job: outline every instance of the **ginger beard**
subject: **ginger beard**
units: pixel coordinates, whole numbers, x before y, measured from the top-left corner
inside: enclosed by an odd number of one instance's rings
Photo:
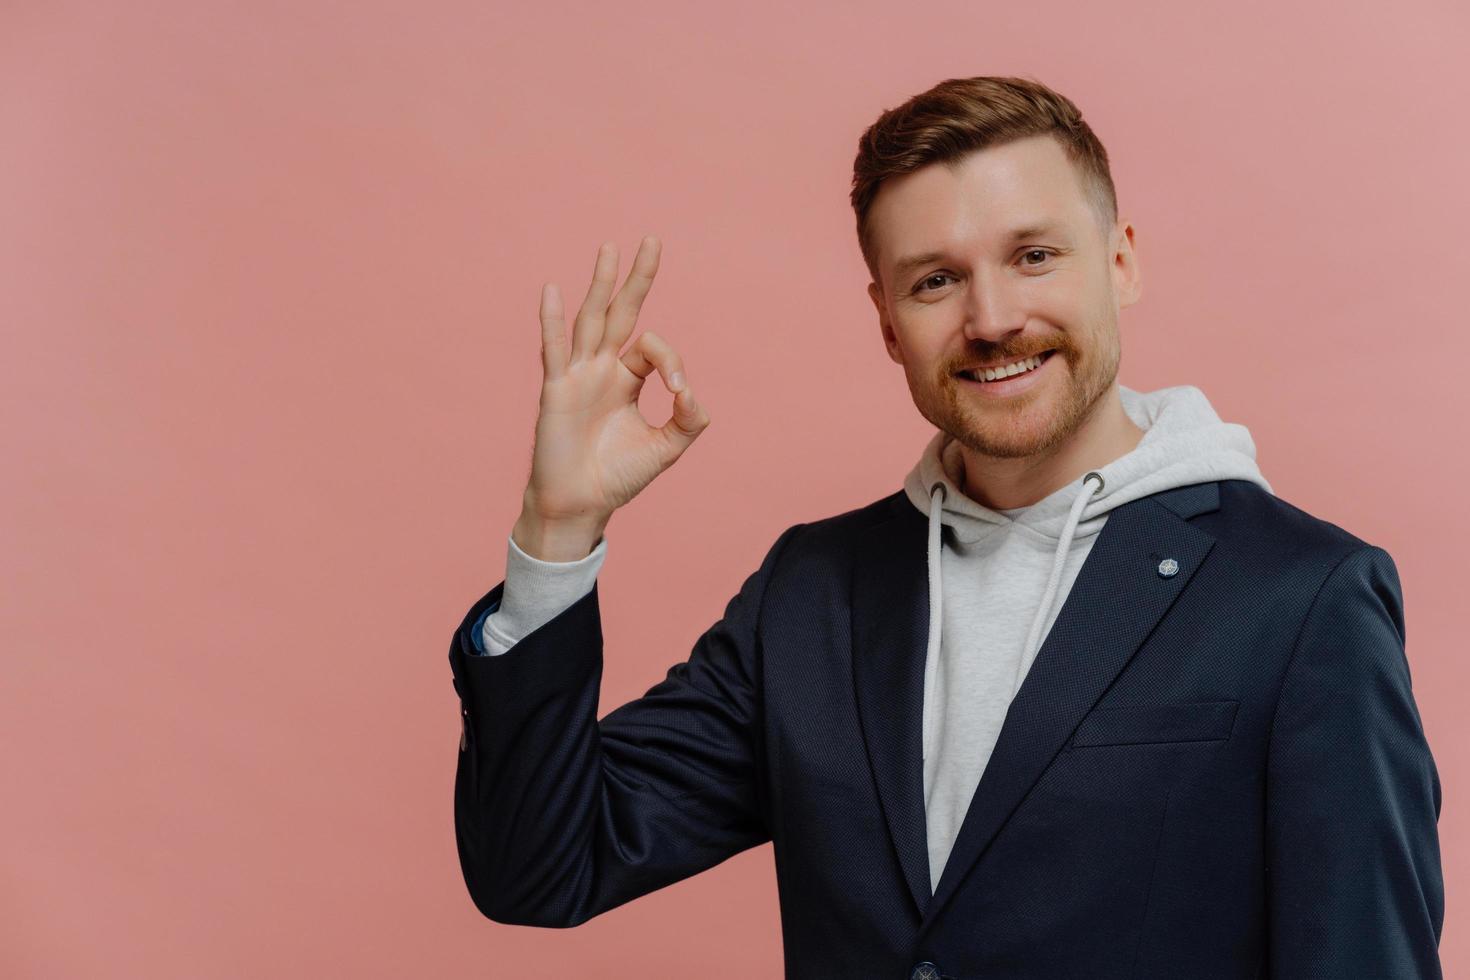
[[[1078,346],[1067,333],[1058,334],[1043,343],[1030,342],[1027,348],[1008,352],[999,345],[967,352],[963,359],[948,361],[938,367],[936,376],[916,376],[909,361],[903,365],[913,400],[923,416],[976,454],[998,458],[1019,458],[1046,455],[1056,450],[1090,418],[1116,379],[1121,353],[1115,316],[1112,323],[1098,323],[1088,332],[1093,343]],[[955,374],[969,363],[1007,361],[1049,348],[1055,351],[1040,370],[1050,374],[1028,390],[1000,399],[981,398],[974,385]]]

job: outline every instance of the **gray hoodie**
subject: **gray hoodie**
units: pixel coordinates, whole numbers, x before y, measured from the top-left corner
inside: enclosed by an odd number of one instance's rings
[[[958,444],[946,433],[937,431],[903,485],[908,498],[929,520],[928,568],[930,615],[923,706],[924,780],[931,886],[936,886],[967,808],[996,742],[1006,712],[1112,507],[1170,488],[1225,479],[1246,479],[1272,491],[1255,464],[1255,446],[1245,426],[1222,422],[1198,387],[1178,386],[1142,393],[1119,385],[1123,409],[1145,434],[1134,450],[1027,507],[993,511],[963,494],[963,463]],[[488,614],[476,640],[486,655],[499,655],[590,591],[607,552],[605,536],[586,558],[574,562],[544,562],[526,555],[510,538],[501,606]]]

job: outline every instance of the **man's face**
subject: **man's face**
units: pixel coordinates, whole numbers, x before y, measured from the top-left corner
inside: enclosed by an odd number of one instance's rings
[[[1122,223],[1104,232],[1077,170],[1055,138],[1040,135],[973,152],[952,166],[933,164],[883,183],[868,214],[880,282],[868,285],[890,357],[903,366],[915,404],[926,418],[976,453],[1010,459],[1054,452],[1083,424],[1115,382],[1120,358],[1118,312],[1138,298],[1139,285],[1132,226]],[[961,375],[962,369],[1005,364],[1050,350],[1040,367],[1001,381],[972,381]]]

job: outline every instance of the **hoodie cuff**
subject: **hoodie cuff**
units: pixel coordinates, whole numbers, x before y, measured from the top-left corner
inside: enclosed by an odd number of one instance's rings
[[[606,557],[607,543],[604,534],[589,554],[582,559],[568,562],[549,562],[532,557],[519,548],[511,534],[507,536],[506,572],[501,600],[497,608],[488,610],[472,632],[472,638],[478,649],[493,655],[505,652],[517,642],[555,617],[591,590]]]

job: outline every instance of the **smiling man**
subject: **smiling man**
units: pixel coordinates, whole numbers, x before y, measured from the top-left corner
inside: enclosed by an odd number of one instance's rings
[[[1117,311],[1138,299],[1140,284],[1131,224],[1114,227],[1110,180],[1083,176],[1056,137],[1045,134],[1022,138],[875,183],[870,177],[860,189],[858,207],[871,194],[861,237],[875,281],[868,285],[890,357],[903,365],[916,406],[929,421],[958,441],[976,479],[965,491],[997,508],[1024,506],[1089,469],[1099,467],[1136,448],[1144,432],[1125,413],[1115,381],[1120,359]]]
[[[476,907],[498,923],[569,927],[767,841],[773,842],[788,977],[1438,978],[1444,895],[1437,834],[1442,789],[1411,691],[1399,577],[1387,552],[1276,497],[1258,468],[1250,432],[1220,418],[1197,386],[1142,392],[1119,385],[1120,312],[1141,296],[1133,225],[1120,219],[1105,151],[1072,102],[1031,79],[950,79],[882,114],[860,139],[851,194],[881,337],[934,433],[898,490],[863,507],[786,527],[690,654],[642,697],[596,718],[603,648],[596,582],[611,514],[673,463],[710,422],[671,346],[647,330],[624,351],[657,268],[659,241],[647,237],[616,297],[617,251],[605,244],[567,345],[559,291],[542,289],[543,386],[530,479],[508,545],[506,579],[471,606],[456,630],[448,653],[463,720],[454,808],[462,871]],[[639,389],[656,370],[675,398],[672,418],[655,429],[637,411]]]

